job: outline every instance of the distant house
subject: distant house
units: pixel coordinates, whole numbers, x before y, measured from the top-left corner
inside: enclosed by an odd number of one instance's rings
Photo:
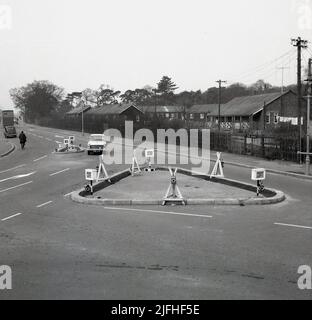
[[[225,104],[221,105],[220,112],[220,124],[223,130],[244,130],[251,129],[257,131],[261,131],[275,128],[281,123],[290,123],[297,126],[298,120],[298,107],[297,94],[290,90],[282,94],[281,92],[239,97],[235,98]],[[218,105],[203,105],[199,106],[194,106],[189,109],[189,120],[201,121],[206,123],[208,127],[218,123]],[[306,116],[306,101],[303,99],[301,114],[303,123]]]
[[[114,104],[110,105],[104,105],[100,107],[91,109],[86,113],[86,117],[90,120],[100,120],[104,122],[111,122],[117,120],[139,122],[143,119],[143,112],[137,107],[133,104]]]
[[[297,94],[290,90],[283,93],[273,93],[249,96],[235,98],[223,106],[221,122],[224,126],[236,129],[248,128],[261,131],[268,129],[273,129],[281,123],[289,123],[293,125],[298,125],[298,101]],[[301,114],[301,123],[303,123],[306,116],[306,103],[303,98]]]
[[[209,124],[209,123],[213,123],[217,122],[218,114],[219,107],[218,104],[207,104],[203,105],[195,105],[191,107],[187,110],[187,119],[191,121],[202,122]]]
[[[82,118],[81,117],[83,112],[83,114],[84,114],[91,109],[91,106],[86,106],[81,102],[82,103],[78,104],[79,105],[70,111],[66,113],[66,117],[72,119]]]
[[[144,113],[147,120],[150,119],[150,120],[154,118],[155,116],[161,119],[174,119],[185,120],[186,108],[182,106],[141,106],[140,109]]]

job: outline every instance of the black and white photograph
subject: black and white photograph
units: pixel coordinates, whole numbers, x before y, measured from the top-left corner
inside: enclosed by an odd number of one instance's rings
[[[312,0],[157,0],[0,0],[0,301],[17,300],[106,300],[105,317],[115,319],[150,318],[203,319],[204,302],[248,300],[312,300],[312,294],[312,43]]]

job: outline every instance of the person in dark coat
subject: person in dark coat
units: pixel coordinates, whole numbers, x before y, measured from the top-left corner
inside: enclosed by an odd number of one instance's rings
[[[22,131],[19,136],[20,144],[21,144],[21,148],[24,149],[26,141],[27,140],[26,137],[25,133]]]

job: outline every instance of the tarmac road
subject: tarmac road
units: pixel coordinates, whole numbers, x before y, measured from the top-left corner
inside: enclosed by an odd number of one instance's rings
[[[0,299],[301,299],[312,299],[311,291],[300,291],[297,285],[298,275],[297,270],[300,265],[312,265],[312,216],[311,212],[312,198],[312,182],[284,176],[269,174],[265,185],[284,191],[289,199],[281,204],[262,207],[208,207],[200,206],[108,208],[75,204],[69,198],[70,192],[84,185],[84,168],[95,167],[98,158],[83,154],[62,156],[51,154],[58,141],[62,141],[66,131],[29,126],[25,129],[28,139],[25,151],[18,147],[14,153],[0,160],[0,265],[11,265],[13,276],[13,290],[0,291]],[[242,168],[225,166],[226,177],[250,182],[250,170]],[[108,172],[115,172],[128,166],[111,166]]]

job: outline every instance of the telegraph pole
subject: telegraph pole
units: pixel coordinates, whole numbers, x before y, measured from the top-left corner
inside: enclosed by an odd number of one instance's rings
[[[221,129],[221,95],[222,83],[226,83],[228,81],[221,80],[217,80],[219,81],[215,81],[219,84],[218,97],[218,130],[220,133]]]
[[[297,81],[298,101],[298,113],[299,143],[299,150],[301,153],[302,149],[302,131],[301,116],[302,96],[302,92],[301,71],[301,57],[302,49],[306,49],[308,47],[307,45],[308,41],[306,40],[302,40],[300,36],[296,39],[292,39],[291,41],[293,46],[298,48],[297,49]],[[302,158],[300,155],[300,163],[302,163]]]

